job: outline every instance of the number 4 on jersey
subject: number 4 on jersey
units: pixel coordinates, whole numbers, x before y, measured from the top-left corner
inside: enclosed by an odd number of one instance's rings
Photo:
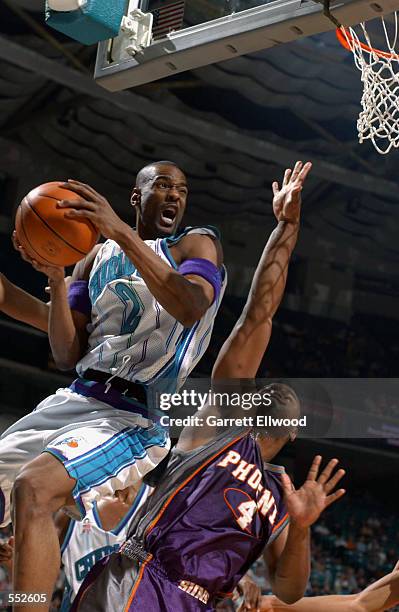
[[[242,529],[246,530],[252,522],[254,515],[257,510],[257,506],[256,501],[253,500],[249,501],[245,501],[240,504],[237,509],[240,515],[236,518],[239,525]]]

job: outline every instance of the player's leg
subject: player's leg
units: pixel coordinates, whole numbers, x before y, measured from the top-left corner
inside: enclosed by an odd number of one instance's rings
[[[25,464],[40,455],[43,449],[43,441],[44,437],[51,434],[50,430],[40,428],[33,412],[17,422],[0,437],[0,527],[4,527],[11,523],[10,508],[10,501],[11,493],[16,476]],[[20,424],[21,429],[17,430]]]
[[[54,586],[59,572],[60,562],[60,549],[58,537],[53,518],[53,514],[62,507],[73,503],[71,493],[76,481],[70,477],[62,464],[54,456],[44,453],[23,467],[16,479],[13,490],[12,499],[13,520],[15,539],[14,572],[14,590],[23,592],[46,593],[50,602]],[[39,608],[36,603],[34,611],[48,610],[48,605]],[[23,606],[24,612],[29,612],[29,607]]]

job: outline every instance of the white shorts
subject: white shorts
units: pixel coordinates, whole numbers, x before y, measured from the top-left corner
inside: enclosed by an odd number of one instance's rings
[[[92,506],[93,501],[132,485],[157,466],[168,453],[170,446],[170,440],[165,429],[138,414],[113,407],[92,397],[86,397],[68,389],[59,389],[55,394],[47,398],[32,412],[18,421],[4,432],[0,438],[0,527],[10,523],[10,495],[16,476],[23,466],[44,452],[49,452],[62,462],[69,475],[77,481],[72,492],[76,504],[74,517],[81,520]]]

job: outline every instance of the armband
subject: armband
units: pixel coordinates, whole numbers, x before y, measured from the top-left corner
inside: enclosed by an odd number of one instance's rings
[[[179,266],[178,271],[183,275],[189,275],[191,274],[199,276],[203,278],[211,284],[214,290],[214,297],[213,302],[217,301],[221,291],[222,283],[222,277],[221,272],[213,263],[206,259],[200,258],[193,258],[185,261]]]
[[[78,280],[80,281],[75,281],[70,284],[68,292],[68,302],[71,309],[79,312],[85,315],[90,316],[92,307],[88,287],[88,282],[83,280]]]

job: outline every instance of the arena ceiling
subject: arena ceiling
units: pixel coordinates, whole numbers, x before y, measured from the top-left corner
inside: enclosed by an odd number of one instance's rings
[[[312,160],[315,167],[304,194],[304,225],[297,254],[322,266],[334,266],[357,273],[394,280],[399,257],[398,226],[397,151],[382,157],[369,144],[359,145],[355,134],[361,88],[360,79],[349,55],[339,46],[333,33],[317,36],[194,71],[114,95],[98,87],[91,78],[96,49],[83,47],[45,28],[41,22],[42,0],[3,0],[0,6],[0,146],[1,154],[0,171],[17,179],[15,200],[41,181],[75,177],[90,183],[105,195],[122,215],[128,216],[129,195],[135,171],[151,159],[174,159],[187,173],[191,188],[190,223],[212,222],[225,230],[227,255],[240,281],[246,268],[248,277],[273,222],[270,201],[270,185],[295,159]],[[4,213],[0,220],[4,232],[8,228]]]

